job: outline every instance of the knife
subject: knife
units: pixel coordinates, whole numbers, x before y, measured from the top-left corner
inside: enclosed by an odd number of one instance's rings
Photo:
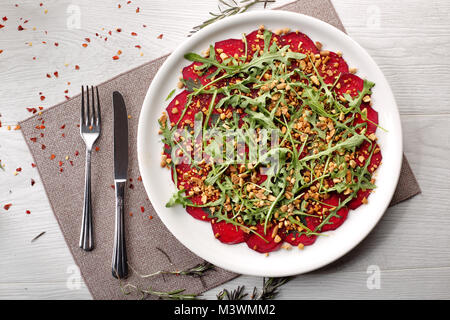
[[[126,248],[124,229],[124,203],[125,189],[127,180],[128,162],[128,119],[125,104],[122,95],[116,91],[113,94],[114,124],[114,174],[115,190],[116,194],[115,227],[114,244],[112,262],[112,275],[116,278],[124,278],[128,275],[128,270]]]

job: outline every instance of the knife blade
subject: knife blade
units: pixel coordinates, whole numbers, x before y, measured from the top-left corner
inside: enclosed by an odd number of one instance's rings
[[[119,92],[115,91],[113,94],[114,130],[114,177],[116,197],[115,226],[114,244],[112,262],[112,275],[117,279],[125,278],[128,274],[128,270],[126,248],[124,229],[124,209],[125,189],[127,180],[128,160],[128,118],[124,100],[122,96]]]
[[[128,124],[127,113],[124,100],[122,96],[119,92],[115,91],[113,94],[114,122],[114,178],[120,180],[127,179],[128,161]]]

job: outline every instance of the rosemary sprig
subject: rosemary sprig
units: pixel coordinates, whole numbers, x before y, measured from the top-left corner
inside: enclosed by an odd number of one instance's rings
[[[268,3],[275,2],[275,0],[243,0],[238,3],[234,0],[228,1],[223,0],[219,0],[219,4],[218,7],[219,13],[215,13],[211,12],[209,13],[212,17],[201,24],[194,27],[190,32],[190,35],[209,25],[226,17],[245,12],[246,11],[255,4],[264,3],[264,7],[265,9]],[[220,3],[225,7],[221,8]]]
[[[154,296],[160,299],[177,300],[194,300],[201,295],[197,294],[187,294],[183,293],[186,289],[179,289],[167,292],[158,291],[151,289],[153,288],[142,289],[134,285],[130,284],[120,285],[122,291],[124,295],[128,295],[132,293],[132,290],[135,290],[136,292],[141,294],[141,298],[142,300],[150,296]]]
[[[144,275],[139,274],[131,265],[129,265],[132,270],[142,278],[150,278],[155,276],[164,274],[179,275],[183,275],[196,277],[200,277],[204,275],[204,273],[215,268],[215,266],[208,262],[203,262],[191,268],[179,271],[171,271],[161,270],[150,274]]]
[[[218,300],[243,300],[248,294],[244,292],[245,288],[245,286],[238,286],[236,289],[229,291],[226,289],[224,289],[221,291],[216,295]]]
[[[278,295],[280,287],[292,279],[289,277],[282,277],[280,278],[269,278],[266,282],[266,278],[263,278],[263,286],[262,291],[259,295],[256,286],[253,291],[252,298],[254,300],[272,300]]]
[[[252,300],[272,300],[278,295],[280,287],[292,279],[289,277],[282,277],[280,278],[269,278],[266,282],[266,278],[263,278],[263,286],[260,294],[255,286],[254,288],[251,297]],[[248,295],[245,291],[245,286],[238,286],[236,289],[229,291],[226,288],[219,292],[216,296],[218,300],[242,300]]]

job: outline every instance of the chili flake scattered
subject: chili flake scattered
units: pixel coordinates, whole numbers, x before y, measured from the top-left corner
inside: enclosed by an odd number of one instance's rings
[[[75,70],[79,70],[81,68],[77,65],[75,65]]]
[[[145,208],[142,206],[141,205],[140,209],[143,214],[145,212]]]
[[[12,205],[11,203],[4,205],[4,209],[7,210],[9,210]]]
[[[96,146],[95,151],[99,152],[98,151],[101,149],[97,146]]]
[[[26,210],[26,214],[31,214],[31,211],[30,210]]]
[[[31,163],[31,167],[34,168],[36,167],[36,164],[35,163]]]
[[[51,160],[55,159],[56,156],[53,154],[51,154],[50,158]]]
[[[161,39],[163,38],[163,34],[161,34],[156,38]]]
[[[131,32],[132,37],[133,36],[137,36],[137,33],[135,32]]]
[[[35,184],[35,180],[33,179],[31,179],[31,186],[34,186]]]
[[[23,31],[24,29],[20,24],[18,27],[18,31]]]
[[[117,56],[113,56],[112,59],[114,60],[118,60],[119,58],[119,56],[115,55]]]

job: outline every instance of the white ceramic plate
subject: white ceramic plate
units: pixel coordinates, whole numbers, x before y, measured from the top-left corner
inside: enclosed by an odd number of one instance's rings
[[[139,166],[145,188],[154,208],[165,225],[181,243],[197,255],[219,267],[238,273],[251,275],[280,277],[308,272],[330,263],[344,255],[364,239],[377,223],[387,208],[396,187],[401,167],[402,153],[402,135],[399,114],[392,92],[383,74],[374,61],[364,49],[348,36],[331,25],[309,16],[283,11],[262,11],[242,14],[219,21],[200,31],[180,45],[167,59],[153,80],[145,98],[140,116],[137,141]],[[158,131],[159,127],[157,120],[170,101],[164,101],[169,92],[176,87],[181,69],[191,63],[182,57],[188,52],[200,52],[215,42],[231,38],[241,38],[242,33],[249,33],[262,24],[273,30],[288,27],[292,30],[299,30],[307,35],[314,41],[319,41],[324,44],[324,49],[343,52],[349,66],[358,68],[358,75],[376,83],[372,94],[373,106],[379,113],[379,123],[388,133],[378,129],[377,133],[383,156],[383,162],[377,171],[377,190],[369,197],[369,203],[350,213],[345,223],[335,231],[327,232],[327,236],[319,237],[313,245],[301,250],[280,250],[273,252],[267,257],[248,248],[246,244],[230,245],[224,244],[214,238],[210,223],[194,219],[180,206],[166,209],[165,205],[176,189],[171,179],[169,170],[160,167],[162,145]]]

